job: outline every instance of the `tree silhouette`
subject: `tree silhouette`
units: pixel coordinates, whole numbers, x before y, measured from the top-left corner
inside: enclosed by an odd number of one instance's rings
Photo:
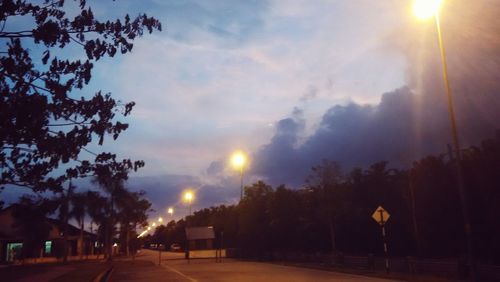
[[[24,1],[4,0],[0,2],[0,42],[3,46],[0,61],[0,162],[1,170],[0,187],[11,184],[29,187],[36,191],[51,190],[60,192],[63,182],[67,179],[93,174],[96,165],[101,165],[116,161],[114,155],[109,153],[96,154],[94,159],[82,159],[81,151],[88,151],[85,147],[97,139],[99,145],[103,144],[105,136],[109,135],[115,140],[128,125],[114,119],[117,114],[127,116],[134,106],[133,102],[123,103],[100,91],[94,94],[75,95],[73,91],[82,89],[91,80],[94,63],[105,57],[114,57],[117,52],[124,54],[130,52],[135,38],[153,30],[161,30],[161,25],[159,21],[142,13],[133,20],[127,14],[123,19],[99,21],[94,15],[90,6],[83,0],[77,0],[78,10],[74,17],[65,12],[65,0]],[[87,59],[73,59],[80,54],[65,59],[63,49],[80,50]],[[144,164],[140,161],[134,162],[126,160],[116,164],[136,169]],[[16,22],[32,23],[32,27],[20,27],[16,29]],[[61,171],[55,169],[62,166],[67,169]]]
[[[69,213],[69,217],[73,218],[78,222],[80,230],[80,235],[79,246],[77,247],[79,250],[80,259],[84,258],[83,257],[83,250],[85,249],[83,237],[84,233],[84,229],[85,217],[87,210],[88,203],[87,193],[79,192],[72,194],[70,199],[71,207]]]
[[[306,178],[307,187],[311,189],[316,197],[318,220],[324,222],[329,229],[332,251],[334,254],[337,250],[336,237],[336,222],[343,205],[345,202],[343,196],[341,184],[342,178],[340,167],[337,163],[327,160],[323,160],[321,164],[312,167],[312,173]]]
[[[143,198],[145,191],[135,192],[131,192],[125,189],[121,189],[118,194],[116,201],[118,209],[117,214],[117,219],[120,224],[120,233],[121,237],[124,237],[124,242],[120,245],[125,246],[125,252],[128,257],[130,254],[131,240],[133,235],[135,235],[135,231],[137,226],[143,227],[147,226],[147,213],[150,209],[152,204],[148,200]],[[133,251],[135,254],[135,249]]]

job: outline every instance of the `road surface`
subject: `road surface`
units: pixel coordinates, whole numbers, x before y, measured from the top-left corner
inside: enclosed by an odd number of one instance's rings
[[[162,258],[161,265],[158,267],[158,251],[142,250],[134,262],[127,261],[117,262],[115,269],[112,275],[111,281],[183,281],[191,282],[204,281],[239,281],[244,282],[249,281],[282,281],[291,282],[314,281],[351,281],[372,282],[395,281],[390,280],[333,272],[287,266],[265,263],[242,261],[226,259],[221,263],[215,262],[215,259],[192,259],[189,263],[183,259],[183,253],[178,253],[162,252]]]

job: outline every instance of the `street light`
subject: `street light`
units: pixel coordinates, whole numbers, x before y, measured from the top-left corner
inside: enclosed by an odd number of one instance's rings
[[[413,6],[413,10],[416,17],[422,20],[425,20],[430,18],[433,17],[438,14],[440,8],[442,3],[442,0],[418,0],[414,2]]]
[[[159,217],[158,220],[159,223],[162,223],[163,222],[163,218],[161,217]]]
[[[234,168],[240,171],[240,201],[242,200],[243,194],[243,169],[247,161],[246,155],[242,152],[240,151],[236,151],[231,157],[231,162]]]
[[[189,190],[184,191],[183,196],[182,195],[183,202],[187,203],[189,206],[189,215],[191,215],[191,205],[194,199],[194,192],[192,190],[188,189]]]
[[[451,127],[451,132],[453,144],[453,151],[456,164],[458,191],[460,197],[462,214],[464,222],[464,229],[466,238],[467,252],[467,259],[473,279],[477,281],[477,274],[473,256],[473,247],[471,233],[471,225],[463,178],[463,174],[461,160],[461,154],[456,123],[453,99],[448,74],[447,59],[442,37],[439,16],[439,11],[443,0],[415,0],[413,6],[413,10],[417,18],[424,20],[434,17],[436,25],[439,46],[442,65],[443,78],[447,97],[448,111]]]
[[[167,211],[167,212],[171,217],[173,215],[174,211],[175,210],[171,207],[169,207]]]

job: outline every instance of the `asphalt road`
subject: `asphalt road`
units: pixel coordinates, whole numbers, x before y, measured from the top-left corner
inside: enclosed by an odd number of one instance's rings
[[[274,264],[241,261],[226,259],[221,263],[217,263],[214,259],[192,259],[189,263],[183,259],[183,253],[178,253],[162,252],[162,258],[161,265],[158,267],[158,252],[147,250],[142,250],[139,256],[136,257],[135,261],[125,261],[117,264],[112,275],[111,281],[188,281],[192,282],[201,281],[281,281],[291,282],[312,281],[351,281],[372,282],[395,281],[376,278],[333,272],[278,265]]]

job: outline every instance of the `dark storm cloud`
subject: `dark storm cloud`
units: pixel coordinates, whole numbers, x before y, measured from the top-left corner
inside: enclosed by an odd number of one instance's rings
[[[451,143],[450,124],[435,30],[428,25],[424,27],[409,27],[407,38],[398,33],[390,44],[395,45],[405,54],[408,64],[408,86],[403,87],[382,95],[380,103],[376,105],[362,105],[355,103],[333,106],[324,114],[317,130],[298,146],[297,143],[301,132],[297,129],[304,125],[292,117],[281,120],[271,141],[255,153],[252,172],[264,178],[272,184],[286,184],[297,186],[302,185],[312,166],[324,159],[338,161],[346,172],[353,167],[365,167],[377,161],[389,161],[392,166],[407,167],[415,160],[429,154],[439,154],[447,152],[447,144]],[[443,26],[448,54],[449,74],[454,100],[461,147],[473,145],[490,136],[500,127],[500,82],[498,74],[500,70],[500,22],[494,14],[500,10],[500,5],[487,0],[473,6],[471,1],[456,1],[450,8],[454,13],[447,14]]]
[[[223,161],[212,161],[209,166],[206,170],[207,175],[212,176],[217,176],[221,174],[224,170],[225,166]]]
[[[127,187],[134,191],[142,190],[147,192],[145,197],[152,203],[152,208],[156,211],[151,215],[166,216],[166,209],[173,206],[175,210],[175,217],[180,218],[188,213],[188,209],[186,205],[182,203],[181,198],[182,192],[188,188],[195,190],[195,200],[192,206],[193,210],[204,208],[219,204],[226,204],[239,197],[239,179],[235,178],[230,178],[218,177],[216,184],[208,184],[196,177],[185,175],[179,175],[168,174],[157,176],[131,177],[127,183]]]

